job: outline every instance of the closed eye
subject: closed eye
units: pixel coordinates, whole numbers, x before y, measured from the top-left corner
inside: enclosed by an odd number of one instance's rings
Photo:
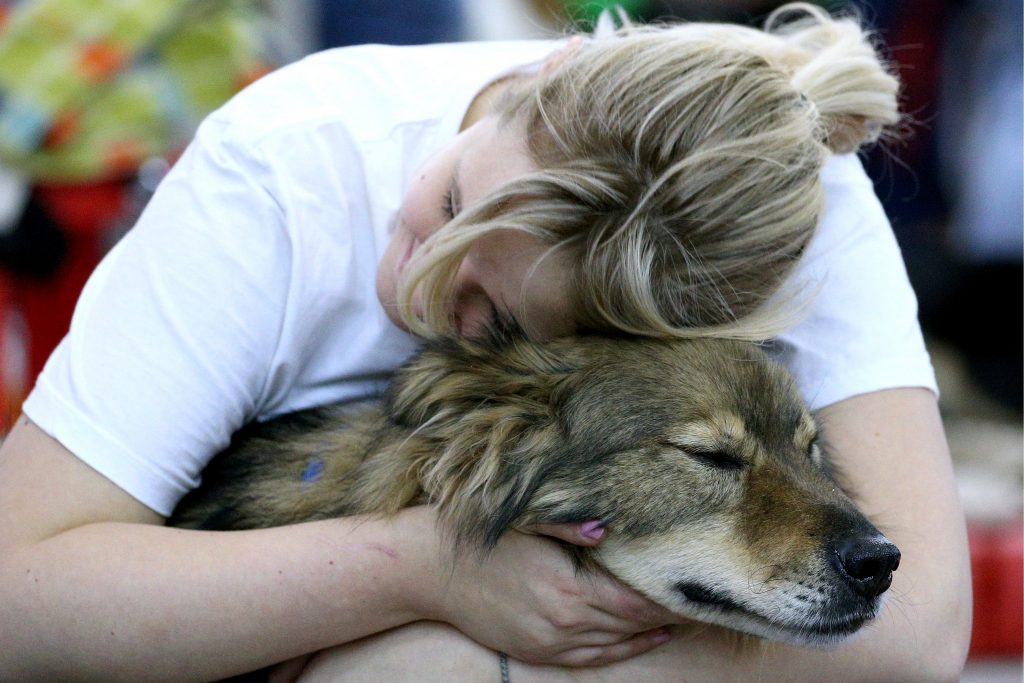
[[[446,220],[452,220],[461,212],[461,188],[459,178],[461,163],[461,156],[453,170],[449,185],[442,199],[442,210]]]
[[[489,326],[489,334],[496,335],[502,331],[514,329],[516,326],[511,316],[503,316],[495,304],[491,301],[491,313],[488,324]]]
[[[453,315],[455,328],[459,337],[490,338],[499,338],[509,334],[514,334],[522,329],[514,316],[506,308],[504,312],[488,297],[486,303],[487,309],[474,314],[467,321],[457,309]]]
[[[442,210],[445,220],[448,221],[453,220],[456,214],[453,195],[453,191],[450,189],[444,193],[442,200]]]
[[[720,451],[687,451],[688,455],[695,460],[704,465],[725,470],[741,470],[744,466],[743,461],[728,453]]]
[[[669,442],[665,444],[679,450],[692,459],[705,466],[723,470],[739,470],[744,468],[745,464],[741,459],[725,451],[709,449],[696,448],[692,446],[685,447]]]

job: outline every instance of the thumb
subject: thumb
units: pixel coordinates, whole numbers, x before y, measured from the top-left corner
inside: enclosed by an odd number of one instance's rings
[[[536,524],[524,530],[529,533],[550,536],[574,545],[585,546],[597,546],[606,535],[606,528],[600,520],[587,520],[582,522],[558,524]]]

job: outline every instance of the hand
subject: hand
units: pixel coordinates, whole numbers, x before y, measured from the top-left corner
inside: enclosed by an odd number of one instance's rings
[[[427,608],[432,618],[454,625],[478,643],[530,663],[576,666],[605,664],[636,656],[668,640],[669,635],[662,625],[679,622],[680,618],[602,573],[577,574],[563,551],[552,540],[512,531],[506,534],[490,554],[483,558],[473,555],[456,558],[454,567],[445,564],[443,550],[435,577],[436,603]],[[596,545],[601,536],[592,525],[560,525],[536,529],[582,545]]]

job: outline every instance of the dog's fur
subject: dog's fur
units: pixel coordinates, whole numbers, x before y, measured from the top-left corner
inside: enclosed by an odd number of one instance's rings
[[[609,530],[598,548],[570,548],[581,564],[596,563],[659,603],[683,615],[773,639],[815,646],[840,641],[877,615],[898,553],[839,490],[823,459],[816,426],[787,372],[751,345],[720,340],[668,341],[584,337],[535,345],[514,334],[499,333],[485,341],[448,341],[430,346],[397,374],[384,406],[310,411],[248,428],[205,470],[203,486],[182,500],[170,522],[177,526],[214,529],[266,527],[361,513],[390,513],[417,503],[434,502],[457,547],[491,548],[506,531],[535,524],[602,520]],[[873,593],[864,595],[837,557],[852,544],[884,551],[863,562],[883,562]]]

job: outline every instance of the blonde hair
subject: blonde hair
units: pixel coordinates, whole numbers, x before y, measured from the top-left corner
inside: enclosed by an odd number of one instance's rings
[[[448,331],[451,313],[446,302],[461,261],[476,239],[498,229],[522,230],[573,256],[571,295],[582,329],[657,336],[765,339],[792,321],[790,298],[774,296],[811,239],[824,205],[819,171],[831,153],[852,152],[898,121],[897,80],[889,73],[857,20],[833,17],[811,4],[793,3],[775,10],[762,30],[723,24],[684,24],[672,26],[626,26],[583,43],[556,65],[508,91],[497,111],[507,125],[521,126],[536,171],[511,181],[438,230],[424,246],[428,250],[400,284],[400,301],[406,302],[420,287],[425,309],[422,321],[405,314],[409,328],[423,335]]]

